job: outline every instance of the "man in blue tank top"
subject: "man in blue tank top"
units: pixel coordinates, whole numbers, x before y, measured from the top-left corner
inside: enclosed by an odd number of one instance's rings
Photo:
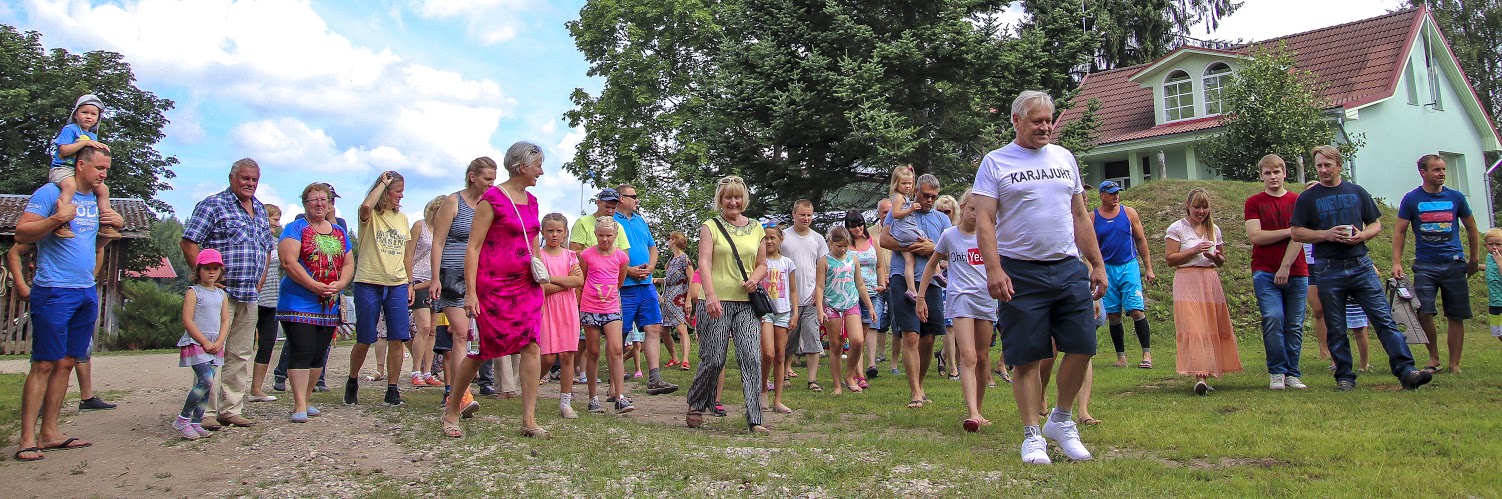
[[[1146,236],[1138,214],[1133,208],[1120,204],[1120,185],[1110,180],[1100,183],[1098,189],[1101,206],[1094,211],[1094,228],[1103,258],[1109,283],[1103,299],[1103,307],[1108,319],[1111,336],[1117,357],[1115,367],[1127,367],[1122,319],[1123,311],[1134,320],[1134,330],[1141,346],[1143,359],[1139,364],[1139,368],[1152,369],[1150,345],[1150,327],[1144,313],[1145,304],[1139,258],[1146,266],[1146,281],[1150,284],[1156,280]]]

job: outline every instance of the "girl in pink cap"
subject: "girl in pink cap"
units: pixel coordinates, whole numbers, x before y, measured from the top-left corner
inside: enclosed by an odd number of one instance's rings
[[[182,410],[171,425],[183,438],[191,440],[210,435],[201,425],[217,366],[223,365],[223,350],[226,336],[220,333],[228,330],[231,318],[230,309],[223,290],[215,286],[223,275],[224,263],[219,250],[205,249],[198,253],[193,279],[194,285],[186,291],[182,315],[185,331],[177,344],[180,349],[180,367],[191,367],[195,374],[196,382],[189,392]]]

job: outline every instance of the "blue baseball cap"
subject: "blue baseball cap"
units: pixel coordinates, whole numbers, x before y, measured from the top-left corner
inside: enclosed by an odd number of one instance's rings
[[[597,196],[597,200],[602,201],[619,201],[619,194],[617,190],[612,188],[603,188]]]
[[[1099,184],[1098,189],[1101,193],[1114,194],[1122,190],[1119,184],[1113,181],[1107,180]]]

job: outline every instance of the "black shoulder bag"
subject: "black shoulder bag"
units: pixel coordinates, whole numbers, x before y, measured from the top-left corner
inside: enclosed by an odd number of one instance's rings
[[[754,312],[758,317],[763,315],[770,314],[774,311],[770,298],[764,288],[758,283],[755,290],[748,292],[748,298]],[[740,258],[734,242],[720,221],[720,217],[716,216],[713,220],[719,231],[729,245],[735,261],[745,281],[750,279]]]

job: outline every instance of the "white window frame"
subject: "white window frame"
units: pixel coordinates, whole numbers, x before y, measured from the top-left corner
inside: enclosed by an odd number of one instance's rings
[[[1212,116],[1224,113],[1223,91],[1232,73],[1230,66],[1222,62],[1216,62],[1207,67],[1205,74],[1202,78],[1202,82],[1204,94],[1204,102],[1205,116]]]
[[[1194,118],[1196,108],[1194,100],[1193,78],[1186,72],[1182,70],[1174,70],[1165,77],[1163,85],[1163,98],[1164,122],[1174,122]]]

